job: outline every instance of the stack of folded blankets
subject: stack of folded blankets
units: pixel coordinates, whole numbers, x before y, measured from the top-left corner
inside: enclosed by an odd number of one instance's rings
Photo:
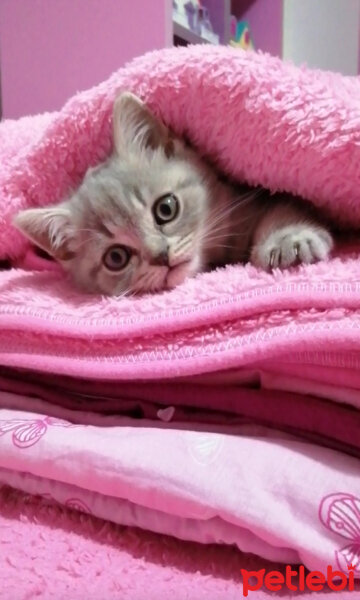
[[[50,262],[38,258],[10,222],[19,209],[59,202],[80,182],[87,168],[104,160],[111,150],[111,117],[113,100],[121,89],[137,93],[179,136],[186,136],[202,154],[212,159],[219,169],[237,180],[298,195],[315,204],[341,230],[360,228],[360,79],[295,67],[267,55],[226,48],[201,46],[157,51],[137,59],[97,87],[73,97],[60,112],[0,124],[0,261],[14,268],[0,271],[0,480],[3,505],[34,496],[34,514],[45,505],[94,521],[101,520],[179,538],[178,550],[189,541],[222,546],[235,546],[238,555],[256,554],[256,570],[271,561],[325,572],[328,566],[360,577],[360,244],[343,239],[329,261],[269,274],[248,265],[231,266],[201,275],[166,293],[120,299],[81,295]],[[7,537],[7,552],[15,552],[23,537]],[[3,578],[15,573],[12,562],[1,567]],[[35,524],[29,519],[22,524],[23,532]],[[54,537],[62,524],[55,520],[52,525]],[[156,562],[149,561],[147,572],[149,578]]]

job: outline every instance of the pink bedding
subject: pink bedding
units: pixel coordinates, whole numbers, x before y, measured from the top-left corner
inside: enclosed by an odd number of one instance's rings
[[[116,414],[133,418],[144,418],[168,423],[176,427],[180,422],[194,428],[200,424],[214,430],[224,425],[236,432],[239,425],[254,423],[297,435],[306,440],[360,457],[360,443],[358,434],[360,426],[360,413],[348,404],[331,402],[313,395],[307,395],[279,390],[284,380],[268,372],[243,371],[242,376],[246,378],[242,385],[225,383],[225,373],[217,375],[217,379],[223,379],[223,386],[219,382],[195,383],[185,380],[156,383],[129,382],[116,386],[110,381],[92,381],[42,374],[40,379],[38,374],[9,369],[0,369],[0,390],[19,395],[37,397],[56,406],[69,409],[107,415]],[[239,373],[227,372],[226,377],[231,376],[239,380]],[[287,378],[285,383],[294,382],[294,378]],[[19,403],[19,408],[26,408],[26,404]],[[273,385],[274,389],[266,389],[266,385]],[[359,393],[354,390],[349,390],[354,395]],[[300,379],[299,388],[304,381]],[[325,386],[326,392],[331,387]]]
[[[161,421],[173,420],[171,405],[164,409],[156,424],[123,418],[60,408],[57,402],[53,416],[50,402],[21,395],[19,387],[17,394],[1,391],[1,482],[31,493],[39,492],[63,503],[73,497],[97,516],[197,541],[236,544],[241,550],[286,563],[303,562],[310,569],[323,569],[328,563],[346,570],[346,560],[352,562],[360,576],[360,548],[356,531],[360,529],[360,483],[357,459],[259,426],[219,420],[219,433],[200,423],[193,432],[186,426],[161,427]],[[281,371],[282,363],[311,364],[315,383],[317,365],[328,365],[333,380],[336,369],[347,369],[351,376],[346,384],[356,391],[359,341],[356,331],[358,318],[356,283],[341,287],[340,275],[356,267],[357,260],[350,258],[310,267],[279,277],[253,273],[251,279],[248,266],[232,268],[232,289],[217,302],[217,291],[222,289],[227,270],[206,275],[166,294],[122,301],[77,296],[73,289],[55,275],[14,272],[3,273],[0,303],[0,343],[1,365],[84,378],[81,392],[102,398],[90,380],[107,380],[119,389],[115,397],[121,398],[121,381],[147,379],[149,400],[162,402],[156,388],[149,387],[150,380],[217,372],[217,385],[228,376],[219,370],[236,366],[240,379],[252,370],[266,371],[267,362]],[[223,410],[222,399],[228,391],[224,384],[222,394],[209,394],[203,381],[198,390],[198,402],[209,409]],[[41,385],[50,380],[34,374],[31,379]],[[288,398],[290,414],[297,398]],[[178,399],[182,404],[191,403],[191,389],[187,399]],[[199,317],[197,328],[193,323],[195,309]],[[327,273],[322,282],[314,274]],[[358,398],[354,396],[353,405],[358,408]]]
[[[19,208],[59,201],[82,177],[87,167],[103,159],[110,149],[110,109],[117,89],[130,89],[138,94],[180,134],[185,134],[228,173],[248,182],[302,195],[345,224],[359,224],[360,80],[300,69],[271,57],[227,49],[195,47],[150,54],[128,65],[98,87],[73,97],[60,113],[0,125],[0,260],[10,259],[19,268],[0,273],[0,483],[89,512],[98,517],[204,543],[235,544],[240,550],[285,563],[303,562],[308,568],[324,570],[328,564],[347,573],[350,562],[360,578],[360,494],[358,433],[360,398],[360,280],[359,245],[342,245],[329,262],[266,275],[249,266],[233,266],[189,280],[171,292],[133,299],[80,296],[53,265],[36,257],[9,222]]]
[[[22,398],[29,411],[2,409],[0,429],[2,451],[0,457],[0,482],[32,494],[38,494],[66,505],[72,505],[101,518],[174,536],[181,539],[209,543],[235,544],[243,552],[250,552],[267,559],[291,564],[304,563],[308,569],[325,572],[328,564],[347,572],[347,563],[359,567],[359,547],[356,531],[350,524],[359,525],[360,488],[358,463],[356,459],[260,428],[247,426],[220,433],[163,427],[143,420],[138,428],[129,420],[114,417],[98,416],[96,425],[87,424],[87,414],[63,412],[71,421],[50,416],[52,410],[46,407],[46,413],[35,414],[39,407],[28,398]],[[1,399],[11,403],[11,398],[2,392]]]

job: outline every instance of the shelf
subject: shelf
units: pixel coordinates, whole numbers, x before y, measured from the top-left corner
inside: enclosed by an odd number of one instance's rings
[[[185,27],[173,20],[173,31],[174,35],[180,38],[190,44],[210,44],[211,42]]]

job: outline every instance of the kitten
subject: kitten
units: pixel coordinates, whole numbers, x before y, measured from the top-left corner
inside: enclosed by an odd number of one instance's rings
[[[138,98],[129,93],[124,93],[115,102],[113,116],[114,152],[106,162],[89,170],[77,191],[67,200],[54,207],[25,210],[16,216],[15,225],[34,243],[62,264],[79,287],[85,291],[117,296],[172,288],[212,265],[250,261],[261,269],[285,268],[300,262],[308,263],[327,258],[333,245],[331,234],[309,214],[303,205],[292,200],[290,205],[281,195],[270,197],[265,191],[241,195],[234,186],[222,182],[213,170],[179,139],[174,138],[164,124],[157,119]]]

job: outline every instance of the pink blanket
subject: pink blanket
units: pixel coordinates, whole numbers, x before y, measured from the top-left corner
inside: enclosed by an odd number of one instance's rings
[[[0,364],[4,368],[0,385],[0,482],[77,507],[96,516],[190,540],[235,544],[242,550],[285,563],[303,561],[308,568],[324,570],[328,564],[347,573],[350,562],[360,577],[360,490],[358,460],[335,449],[359,456],[356,432],[360,402],[359,352],[360,298],[358,247],[346,246],[328,262],[269,274],[241,265],[198,276],[171,292],[134,299],[99,298],[79,295],[59,272],[27,272],[21,269],[0,273]],[[0,257],[28,267],[36,263],[24,240],[9,224],[17,209],[57,201],[80,180],[88,166],[104,158],[110,148],[110,108],[117,89],[135,90],[177,133],[186,135],[230,174],[256,184],[300,194],[345,223],[360,224],[360,209],[357,202],[359,161],[360,83],[357,79],[299,69],[271,57],[227,49],[198,47],[150,54],[125,67],[100,86],[73,98],[59,113],[0,125],[1,187]],[[110,398],[124,406],[127,401],[139,400],[147,418],[146,407],[153,406],[157,422],[89,412],[90,399],[107,404]],[[190,418],[188,408],[208,411],[205,418]],[[179,381],[190,386],[182,398],[174,392]],[[316,397],[317,425],[308,406],[310,397]],[[70,401],[74,394],[89,404],[81,410]],[[259,411],[251,410],[249,386],[259,388],[253,400]],[[283,407],[275,416],[265,402],[279,406]],[[138,392],[141,381],[148,392]],[[168,381],[159,391],[159,382]]]
[[[360,225],[360,207],[358,203],[358,168],[360,156],[360,82],[358,78],[297,68],[274,57],[221,47],[196,46],[191,48],[162,50],[145,55],[117,72],[108,80],[96,87],[73,97],[59,113],[2,124],[0,131],[0,206],[2,218],[0,225],[0,258],[22,256],[26,247],[23,238],[10,225],[13,215],[22,208],[58,202],[82,178],[87,168],[105,158],[111,149],[110,122],[113,99],[120,90],[130,90],[142,97],[158,115],[180,135],[186,135],[200,150],[213,158],[224,171],[251,184],[261,184],[273,190],[285,190],[309,199],[333,216],[353,225]]]

